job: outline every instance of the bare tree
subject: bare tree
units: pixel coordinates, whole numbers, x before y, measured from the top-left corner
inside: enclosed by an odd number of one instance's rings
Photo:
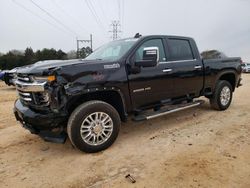
[[[227,57],[224,53],[217,50],[205,50],[207,51],[203,51],[201,54],[202,58],[205,59],[210,59],[223,58]]]

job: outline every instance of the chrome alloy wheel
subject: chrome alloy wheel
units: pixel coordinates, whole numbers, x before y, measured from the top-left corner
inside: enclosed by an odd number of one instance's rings
[[[220,100],[222,105],[225,106],[229,103],[231,96],[231,92],[229,87],[228,86],[224,86],[221,91],[220,96]]]
[[[108,140],[111,135],[113,131],[113,122],[110,116],[107,114],[103,112],[96,112],[87,116],[83,121],[80,128],[81,138],[82,136],[83,141],[90,145],[94,145],[95,146],[103,144],[104,142]]]

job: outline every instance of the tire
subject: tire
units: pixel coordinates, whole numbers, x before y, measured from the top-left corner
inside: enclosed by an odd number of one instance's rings
[[[232,85],[227,81],[223,80],[219,80],[216,85],[215,90],[213,96],[209,99],[210,101],[211,107],[217,110],[218,110],[222,111],[227,109],[230,105],[232,100],[233,94],[232,89]]]
[[[109,147],[113,144],[117,137],[120,129],[121,122],[120,117],[118,113],[114,107],[107,103],[102,101],[92,100],[94,101],[89,101],[84,103],[76,108],[72,113],[68,121],[67,130],[68,135],[71,142],[74,146],[80,150],[88,153],[92,153],[100,151],[105,149]]]

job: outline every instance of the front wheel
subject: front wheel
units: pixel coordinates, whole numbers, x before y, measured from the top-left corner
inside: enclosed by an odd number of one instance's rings
[[[232,86],[229,82],[224,80],[221,80],[217,83],[214,94],[213,95],[210,99],[210,103],[213,108],[217,110],[225,110],[230,106],[232,99],[233,94],[232,90]]]
[[[84,103],[75,109],[71,115],[68,122],[67,129],[68,135],[70,140],[73,145],[82,151],[90,153],[97,152],[105,149],[112,145],[116,139],[118,135],[120,129],[121,121],[118,113],[114,107],[109,104],[102,101],[89,101]]]

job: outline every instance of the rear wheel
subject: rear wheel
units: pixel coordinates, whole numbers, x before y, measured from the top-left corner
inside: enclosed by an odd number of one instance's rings
[[[105,149],[112,145],[116,139],[118,135],[120,128],[121,121],[118,113],[114,107],[102,101],[88,101],[75,109],[71,115],[68,122],[67,131],[72,144],[76,147],[82,151],[91,153],[100,151]]]
[[[217,84],[215,90],[215,91],[213,95],[210,99],[210,103],[213,108],[217,110],[225,110],[230,106],[232,99],[233,94],[232,91],[232,86],[229,82],[224,80],[219,80]]]

